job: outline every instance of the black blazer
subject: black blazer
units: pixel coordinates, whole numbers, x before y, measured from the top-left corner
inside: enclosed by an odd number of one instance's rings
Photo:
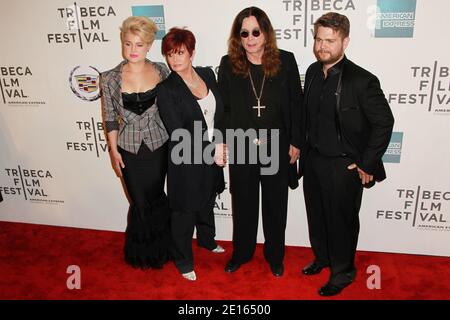
[[[351,150],[349,155],[362,170],[369,174],[374,175],[374,180],[381,181],[386,178],[382,157],[388,147],[394,124],[394,118],[388,103],[381,88],[377,77],[344,57],[342,69],[336,92],[336,105],[337,117],[336,121],[338,138],[344,145],[346,150]],[[315,76],[322,72],[322,64],[316,61],[307,69],[305,81],[305,107],[302,114],[303,130],[302,134],[303,140],[303,150],[308,148],[308,126],[307,119],[309,90]]]
[[[157,88],[157,103],[162,120],[171,138],[169,142],[169,154],[167,188],[170,207],[174,210],[193,211],[203,208],[215,193],[221,193],[224,189],[224,182],[223,169],[215,164],[206,164],[202,158],[202,164],[193,164],[194,158],[194,143],[189,143],[191,155],[191,163],[175,164],[171,156],[172,151],[179,141],[172,141],[172,135],[175,130],[181,128],[187,130],[194,140],[194,121],[202,121],[202,137],[208,129],[200,107],[192,93],[182,79],[176,72],[172,72],[167,79],[160,83]],[[219,124],[223,115],[223,106],[217,85],[214,73],[210,68],[194,68],[198,75],[202,78],[206,85],[213,93],[216,101],[216,107],[214,119],[215,127]],[[197,141],[202,147],[202,154],[206,147],[212,148],[210,141]]]
[[[297,64],[293,53],[279,49],[281,64],[281,68],[277,75],[269,79],[269,81],[276,81],[280,84],[279,87],[281,100],[281,110],[283,123],[287,133],[290,144],[300,149],[301,139],[301,134],[300,125],[302,102],[302,88]],[[241,75],[234,74],[232,71],[229,56],[227,55],[222,58],[220,65],[218,79],[220,91],[223,98],[225,115],[222,129],[237,129],[241,128],[246,130],[251,116],[249,106],[252,102],[247,101],[248,97],[242,93],[242,88],[248,87],[249,83],[249,78]],[[291,188],[296,188],[298,185],[297,164],[290,165],[289,176],[289,184]]]

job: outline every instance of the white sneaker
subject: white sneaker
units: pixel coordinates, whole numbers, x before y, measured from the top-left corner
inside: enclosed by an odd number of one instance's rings
[[[195,271],[190,271],[192,272],[184,273],[181,275],[186,279],[190,281],[194,281],[196,280],[196,276]]]
[[[225,249],[219,245],[218,244],[216,248],[211,251],[214,253],[221,253],[225,252]]]

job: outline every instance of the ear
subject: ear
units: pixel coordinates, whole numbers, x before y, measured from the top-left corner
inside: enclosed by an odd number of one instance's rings
[[[350,40],[349,36],[348,38],[347,36],[346,38],[344,38],[343,42],[343,46],[344,50],[348,47]]]
[[[194,49],[190,57],[191,62],[192,62],[195,56],[196,51]]]

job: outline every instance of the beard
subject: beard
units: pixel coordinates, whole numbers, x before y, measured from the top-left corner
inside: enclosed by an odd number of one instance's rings
[[[318,50],[314,50],[314,52],[316,59],[320,62],[324,64],[333,64],[340,60],[341,59],[343,55],[343,51],[340,52],[336,54],[332,54],[331,52],[327,51]]]

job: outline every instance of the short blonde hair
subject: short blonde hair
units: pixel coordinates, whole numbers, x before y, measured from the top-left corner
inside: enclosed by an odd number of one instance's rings
[[[131,32],[132,34],[137,35],[147,44],[152,44],[155,38],[158,29],[156,25],[153,21],[146,17],[142,16],[131,16],[124,20],[120,29],[121,31],[120,35],[122,41],[127,33]]]

